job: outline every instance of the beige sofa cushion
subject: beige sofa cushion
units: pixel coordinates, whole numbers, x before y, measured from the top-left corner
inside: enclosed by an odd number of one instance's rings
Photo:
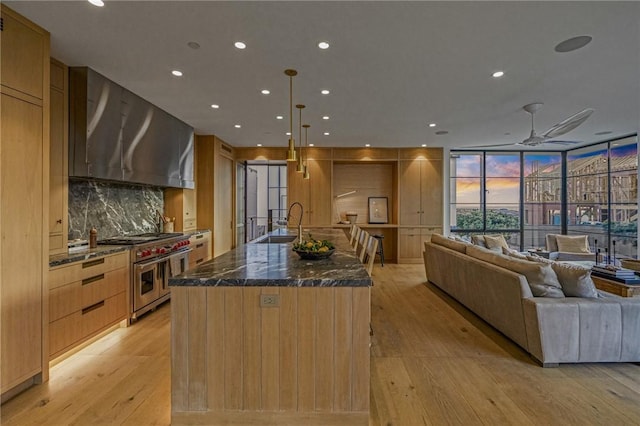
[[[502,248],[502,253],[505,255],[513,257],[518,259],[527,260],[527,255],[521,253],[516,250],[508,248]]]
[[[473,245],[479,246],[485,248],[486,248],[485,240],[485,236],[483,235],[472,235],[471,237],[471,241]]]
[[[560,298],[564,297],[561,285],[558,279],[550,264],[544,264],[527,260],[518,259],[493,252],[489,250],[474,246],[468,246],[466,254],[473,257],[521,274],[525,276],[532,292],[533,296],[542,297],[551,297]]]
[[[575,253],[590,253],[588,242],[588,237],[585,235],[572,236],[564,235],[556,235],[556,242],[558,247],[558,251],[562,252]]]
[[[466,247],[470,245],[470,244],[459,241],[457,241],[439,234],[431,234],[431,241],[432,243],[446,247],[464,254],[466,253]]]
[[[595,298],[599,297],[597,290],[591,276],[591,269],[587,267],[561,262],[557,262],[537,256],[526,256],[529,260],[550,265],[556,274],[561,285],[564,294],[568,297],[572,297]]]

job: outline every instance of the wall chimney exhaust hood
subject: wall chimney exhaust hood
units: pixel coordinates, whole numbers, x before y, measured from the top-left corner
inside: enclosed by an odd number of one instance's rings
[[[194,131],[190,126],[87,67],[70,67],[70,107],[69,176],[110,180],[164,187],[193,188]]]

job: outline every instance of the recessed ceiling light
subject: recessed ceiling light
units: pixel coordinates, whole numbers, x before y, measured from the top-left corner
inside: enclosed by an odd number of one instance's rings
[[[199,49],[200,47],[199,43],[198,43],[194,41],[191,41],[187,43],[188,47],[189,47],[195,50]]]
[[[331,134],[328,132],[324,132],[323,134],[324,136],[328,136]]]
[[[331,118],[328,116],[323,116],[322,119],[324,120],[328,120]]]
[[[244,42],[238,41],[234,43],[234,46],[238,49],[244,49],[246,48],[246,44]]]
[[[217,104],[213,104],[212,103],[211,108],[215,109],[219,109],[219,105]]]
[[[427,144],[423,144],[420,146],[424,147],[427,147]]]
[[[436,123],[431,123],[430,122],[429,127],[434,128],[432,127],[436,127]]]
[[[326,89],[322,89],[324,90],[321,90],[321,94],[326,95],[330,94],[330,91]]]
[[[258,147],[262,147],[262,144],[260,143],[257,144]]]
[[[271,94],[269,93],[271,92],[267,89],[263,89],[262,91],[261,89],[261,93],[265,95]]]
[[[240,127],[241,129],[241,125],[239,124],[235,124],[234,127],[239,129]]]
[[[599,135],[597,136],[603,135],[607,135],[612,133],[612,131],[603,131],[595,133],[595,135]]]
[[[312,143],[309,144],[310,147],[314,147],[314,144]]]
[[[177,70],[173,70],[172,73],[175,76],[179,76],[177,77],[183,76],[183,73],[181,71]]]
[[[279,115],[277,116],[276,117],[277,120],[282,120],[283,118],[283,116]]]
[[[579,36],[568,39],[561,42],[555,46],[554,50],[559,53],[564,53],[569,52],[580,49],[585,46],[592,41],[592,37],[583,35],[584,36]]]
[[[291,136],[291,133],[289,132],[284,133],[288,136]]]
[[[319,48],[324,50],[329,48],[329,43],[325,41],[321,41],[323,42],[319,42],[318,45]]]
[[[369,147],[372,145],[368,144],[365,144],[365,147]]]
[[[504,76],[504,71],[496,71],[491,75],[495,78],[499,78],[503,76]]]
[[[449,133],[448,131],[442,130],[443,131],[438,131],[434,133],[437,135],[445,135]]]
[[[104,2],[101,0],[88,0],[89,2],[90,3],[95,6],[102,7],[104,6]]]

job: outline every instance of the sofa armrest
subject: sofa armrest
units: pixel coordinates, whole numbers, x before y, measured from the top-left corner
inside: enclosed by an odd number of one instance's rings
[[[544,365],[560,363],[640,361],[640,354],[640,299],[604,298],[589,299],[583,298],[568,298],[560,299],[535,297],[523,300],[524,313],[529,352]]]

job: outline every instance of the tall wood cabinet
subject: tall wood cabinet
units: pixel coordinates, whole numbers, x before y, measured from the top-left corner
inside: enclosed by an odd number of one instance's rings
[[[171,218],[175,217],[175,223],[174,228],[176,232],[187,232],[195,230],[197,226],[197,200],[196,189],[167,188],[164,192],[164,214]]]
[[[442,150],[438,149],[414,150],[409,149],[400,151],[399,170],[399,187],[400,227],[398,235],[398,262],[422,262],[423,242],[430,239],[430,235],[434,233],[442,233],[443,213],[443,179]]]
[[[50,136],[49,209],[49,247],[50,255],[67,252],[68,232],[68,105],[68,66],[54,59],[50,61]]]
[[[1,8],[2,28],[0,35],[1,128],[0,133],[0,277],[1,309],[0,386],[3,400],[18,389],[48,379],[48,356],[45,327],[48,320],[47,273],[48,269],[49,179],[49,33],[14,12],[3,4]]]
[[[296,171],[296,162],[288,162],[287,176],[288,192],[287,196],[289,205],[294,202],[298,202],[302,204],[304,212],[302,224],[310,226],[329,226],[332,222],[332,212],[331,193],[332,169],[331,152],[328,150],[317,149],[315,150],[308,150],[309,157],[306,161],[310,177],[308,180],[303,179],[303,174]]]

